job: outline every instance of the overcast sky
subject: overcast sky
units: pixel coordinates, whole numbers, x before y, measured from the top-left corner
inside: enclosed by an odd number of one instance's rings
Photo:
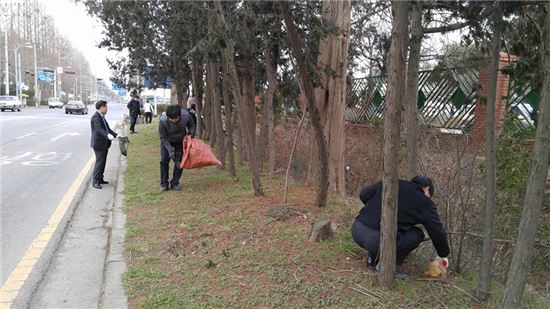
[[[63,36],[65,36],[70,40],[74,47],[83,53],[91,66],[92,73],[108,82],[111,75],[106,59],[109,54],[111,58],[116,54],[97,47],[98,42],[101,40],[103,28],[98,20],[89,16],[83,4],[76,4],[72,1],[68,0],[37,0],[43,4],[47,14],[53,17],[57,28]]]

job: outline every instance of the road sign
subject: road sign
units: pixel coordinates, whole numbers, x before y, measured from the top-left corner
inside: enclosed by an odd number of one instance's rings
[[[37,79],[40,81],[48,82],[52,82],[53,80],[53,70],[45,71],[47,70],[39,70],[38,73]]]

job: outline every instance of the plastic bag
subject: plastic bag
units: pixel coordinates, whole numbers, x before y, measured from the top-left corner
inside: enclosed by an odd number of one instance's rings
[[[122,155],[127,156],[127,155],[129,140],[127,136],[120,136],[118,137],[119,143],[120,151]]]
[[[214,165],[221,165],[221,163],[216,157],[212,151],[210,146],[200,139],[195,139],[188,135],[184,137],[183,141],[184,155],[183,159],[180,165],[180,168],[188,169],[204,167]]]

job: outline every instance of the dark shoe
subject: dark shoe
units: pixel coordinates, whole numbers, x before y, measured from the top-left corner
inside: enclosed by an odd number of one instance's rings
[[[137,133],[134,131],[130,131],[130,135],[131,134]]]
[[[99,183],[100,184],[108,184],[109,182],[104,180],[100,180]]]
[[[180,191],[181,189],[179,185],[173,185],[172,184],[171,189],[175,191]]]
[[[374,258],[370,256],[368,256],[367,263],[367,268],[374,271],[375,269],[376,271],[377,264]]]
[[[161,186],[160,189],[161,192],[165,192],[168,191],[168,186]]]
[[[102,189],[102,186],[99,184],[93,184],[93,187],[97,189]]]

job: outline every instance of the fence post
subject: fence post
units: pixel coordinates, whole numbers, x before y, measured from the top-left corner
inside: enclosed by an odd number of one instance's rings
[[[476,94],[476,99],[474,117],[474,124],[472,132],[472,137],[470,140],[469,151],[474,152],[484,147],[485,140],[486,116],[487,110],[486,106],[487,102],[487,93],[489,86],[489,80],[490,78],[488,69],[489,65],[488,61],[484,66],[480,68],[478,76],[478,88]],[[495,130],[497,130],[497,137],[506,114],[506,97],[508,94],[509,80],[509,76],[500,71],[512,62],[518,60],[517,56],[501,53],[500,55],[498,72],[496,102],[496,109]]]

